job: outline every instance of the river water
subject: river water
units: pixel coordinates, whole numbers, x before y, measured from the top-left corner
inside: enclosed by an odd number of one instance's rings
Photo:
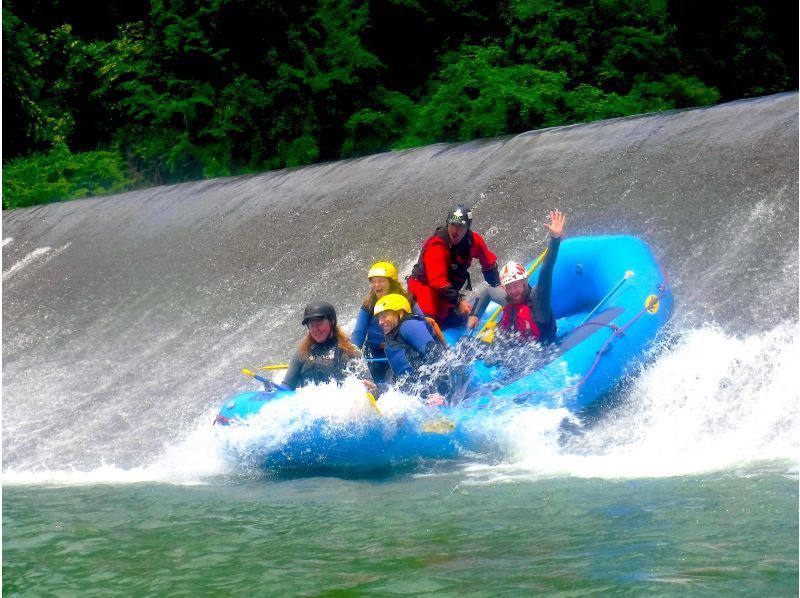
[[[260,175],[225,178],[3,213],[3,592],[10,594],[259,594],[582,595],[590,593],[684,595],[798,595],[798,95],[783,94],[708,108],[626,118],[456,145],[439,145]],[[256,386],[238,370],[285,361],[304,332],[299,322],[303,304],[319,298],[334,302],[345,325],[350,327],[367,287],[365,273],[371,262],[389,258],[408,274],[421,245],[455,200],[474,204],[475,225],[502,260],[529,260],[544,248],[546,210],[558,207],[568,214],[568,235],[632,233],[648,241],[671,282],[676,304],[669,331],[647,365],[618,390],[614,407],[567,438],[557,432],[564,413],[545,409],[493,430],[504,459],[471,458],[368,477],[276,477],[226,460],[212,416],[227,396]],[[331,402],[341,390],[319,388],[306,400]]]

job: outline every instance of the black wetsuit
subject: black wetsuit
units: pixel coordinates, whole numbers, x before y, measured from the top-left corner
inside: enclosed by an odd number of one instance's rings
[[[298,351],[291,359],[287,373],[282,384],[293,390],[309,384],[320,384],[335,380],[340,383],[344,381],[346,374],[345,369],[349,360],[345,353],[338,345],[337,337],[332,337],[321,343],[315,343],[310,346],[308,356],[304,359]]]

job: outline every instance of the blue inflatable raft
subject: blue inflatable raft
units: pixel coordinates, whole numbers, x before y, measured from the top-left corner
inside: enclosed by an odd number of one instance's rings
[[[271,470],[315,471],[320,470],[366,471],[412,464],[422,461],[457,458],[469,454],[484,454],[494,443],[483,420],[505,413],[510,417],[529,407],[563,407],[577,415],[601,398],[645,361],[660,331],[670,318],[674,303],[665,276],[645,241],[629,236],[596,236],[567,238],[561,244],[553,275],[552,307],[557,318],[558,343],[531,361],[527,370],[514,367],[515,375],[501,364],[490,368],[479,361],[472,366],[472,377],[466,397],[455,406],[431,408],[423,406],[398,418],[381,415],[379,402],[372,417],[349,425],[333,425],[324,419],[309,422],[277,442],[247,447],[248,458]],[[268,415],[268,406],[293,400],[294,392],[275,388],[263,391],[242,393],[225,402],[215,423],[246,425],[254,415]],[[478,328],[489,329],[498,306],[490,303]],[[449,345],[456,345],[464,330],[445,330]],[[537,276],[534,272],[530,280],[535,283]]]

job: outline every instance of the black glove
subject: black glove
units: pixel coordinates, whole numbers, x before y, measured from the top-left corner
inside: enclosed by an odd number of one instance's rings
[[[487,270],[483,271],[483,275],[485,280],[490,286],[495,287],[500,286],[500,277],[498,268],[496,263],[493,267]]]

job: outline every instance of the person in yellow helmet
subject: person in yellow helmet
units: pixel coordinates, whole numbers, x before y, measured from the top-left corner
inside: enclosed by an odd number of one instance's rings
[[[350,339],[353,345],[361,349],[368,360],[371,373],[376,383],[384,383],[389,369],[384,349],[384,333],[378,322],[378,318],[374,313],[375,306],[378,300],[389,294],[395,294],[403,296],[411,305],[411,311],[422,315],[421,310],[417,307],[413,296],[406,291],[398,280],[398,270],[391,262],[379,261],[371,266],[367,275],[371,288],[360,307],[355,326]]]
[[[441,344],[436,340],[433,328],[424,316],[412,313],[412,308],[407,298],[400,294],[387,294],[376,302],[374,312],[383,331],[385,340],[385,352],[398,388],[402,391],[409,391],[419,378],[414,375],[423,364],[428,364],[438,359],[443,351]],[[438,380],[423,380],[423,384],[430,387],[431,392],[445,394],[437,385]]]

